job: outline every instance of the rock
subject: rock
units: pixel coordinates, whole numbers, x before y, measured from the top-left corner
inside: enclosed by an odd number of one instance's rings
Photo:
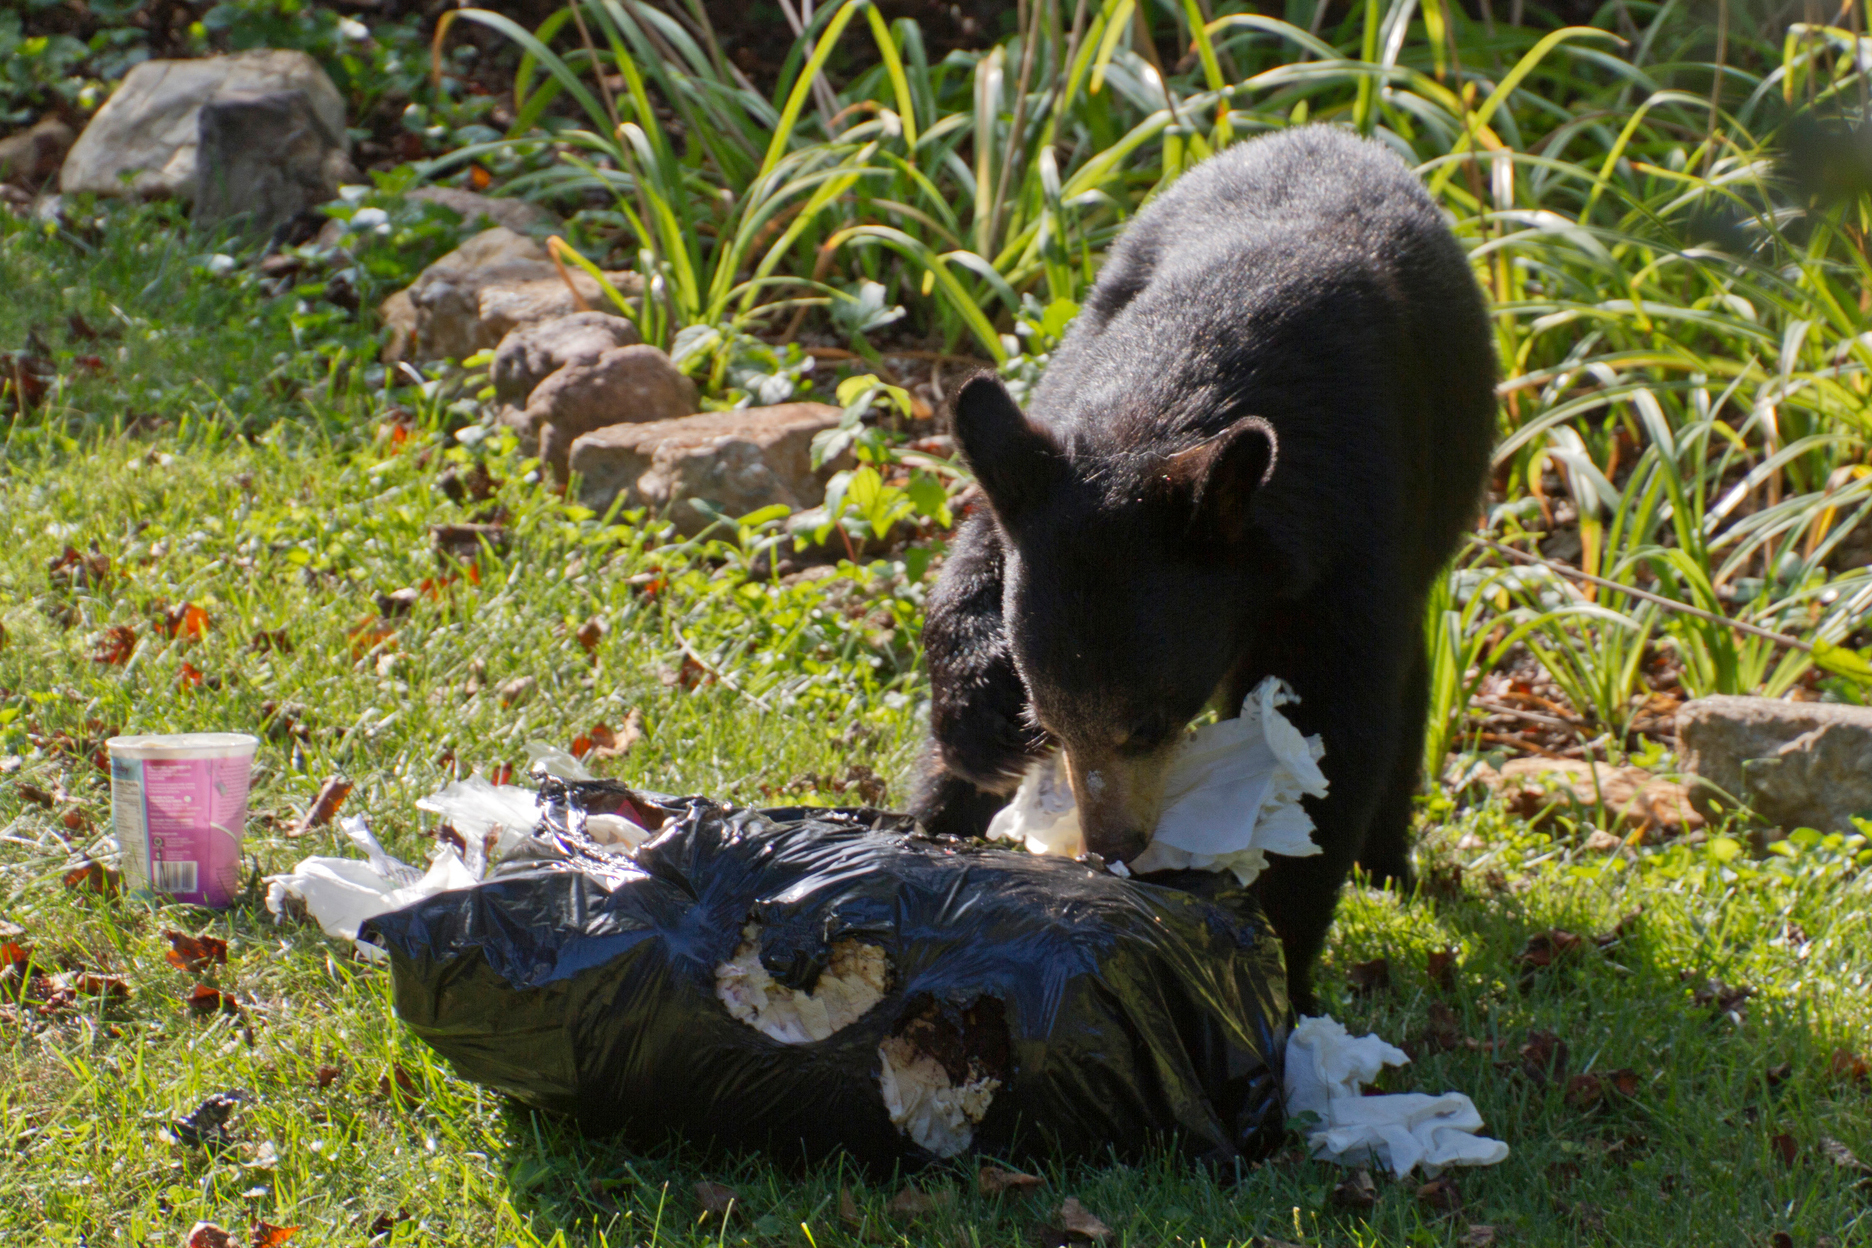
[[[554,372],[534,389],[523,412],[519,429],[523,450],[535,451],[564,480],[571,444],[581,435],[610,426],[668,422],[695,412],[700,402],[694,382],[682,375],[664,352],[645,344],[610,348],[588,362],[572,363]]]
[[[343,139],[346,134],[344,100],[317,62],[301,51],[261,49],[229,55],[188,60],[147,61],[135,67],[84,130],[66,158],[59,181],[63,193],[194,197],[201,107],[221,93],[302,90],[325,132]]]
[[[533,238],[501,226],[479,233],[425,269],[407,292],[417,316],[413,356],[418,359],[459,359],[498,345],[502,338],[518,326],[583,311],[577,304],[581,297],[590,308],[610,303],[595,280],[581,270],[568,270],[574,287],[568,287],[544,246]],[[635,273],[608,273],[607,277],[621,293],[638,294],[642,283]]]
[[[638,344],[641,340],[635,325],[627,319],[593,310],[522,325],[508,333],[499,343],[492,365],[492,380],[498,400],[524,406],[535,388],[550,375],[570,363],[589,363],[611,348]]]
[[[1727,813],[1741,800],[1764,823],[1787,830],[1806,827],[1827,831],[1853,832],[1852,815],[1872,816],[1872,708],[1827,703],[1793,702],[1754,697],[1714,696],[1690,701],[1679,711],[1678,728],[1686,769],[1698,777],[1690,795],[1698,810],[1713,818],[1718,806]]]
[[[583,503],[603,514],[622,495],[625,507],[643,507],[668,516],[684,536],[696,536],[711,523],[703,513],[682,503],[694,498],[706,501],[737,517],[778,502],[798,510],[822,503],[826,480],[843,465],[835,461],[814,472],[809,459],[813,435],[840,424],[841,410],[816,403],[792,403],[771,407],[700,414],[673,421],[605,427],[579,437],[570,446],[569,469],[581,478],[580,496]]]
[[[408,290],[393,293],[380,305],[379,312],[390,333],[380,355],[382,362],[390,366],[410,356],[418,323],[417,313]]]
[[[1481,783],[1502,797],[1509,811],[1529,821],[1537,820],[1557,806],[1593,807],[1603,802],[1610,817],[1605,832],[1643,829],[1652,840],[1701,829],[1705,818],[1693,805],[1684,785],[1659,778],[1642,769],[1580,760],[1525,757],[1508,760],[1499,771],[1484,763],[1463,778],[1465,783]],[[1588,848],[1606,849],[1604,840]]]
[[[525,234],[556,231],[562,226],[558,218],[544,208],[517,198],[490,197],[466,189],[442,186],[428,186],[406,192],[403,198],[414,201],[438,203],[452,210],[462,217],[462,230],[475,232],[498,227]],[[346,232],[346,222],[334,218],[323,227],[316,241],[324,246],[341,242]]]
[[[329,131],[304,90],[297,89],[267,92],[221,91],[200,107],[193,221],[200,226],[230,225],[244,233],[267,234],[310,209],[335,197],[341,184],[357,176],[346,154],[343,130]]]
[[[75,133],[69,125],[55,117],[46,117],[30,128],[0,140],[0,182],[11,181],[35,187],[56,173],[75,140]]]

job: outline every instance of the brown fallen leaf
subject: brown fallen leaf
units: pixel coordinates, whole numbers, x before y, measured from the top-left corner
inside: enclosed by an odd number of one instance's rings
[[[507,682],[500,687],[497,693],[501,706],[505,708],[525,701],[533,692],[537,686],[537,679],[532,676],[519,676]]]
[[[14,786],[15,793],[22,799],[45,808],[50,808],[54,806],[55,800],[54,796],[39,786],[26,782],[20,782]]]
[[[1559,1080],[1564,1077],[1568,1059],[1568,1045],[1554,1033],[1546,1031],[1529,1031],[1527,1041],[1519,1050],[1522,1072],[1538,1084]]]
[[[212,966],[227,964],[227,941],[211,936],[194,936],[180,931],[165,929],[162,934],[172,944],[164,959],[178,969],[194,974],[201,974]]]
[[[1865,1058],[1852,1050],[1840,1046],[1832,1052],[1829,1058],[1828,1068],[1831,1076],[1838,1080],[1864,1085],[1872,1077],[1872,1069]]]
[[[1753,988],[1741,985],[1729,985],[1718,979],[1711,978],[1692,992],[1693,1002],[1700,1006],[1713,1006],[1718,1014],[1726,1014],[1735,1011],[1757,991]]]
[[[1862,1160],[1845,1144],[1831,1137],[1822,1136],[1819,1141],[1821,1152],[1835,1166],[1866,1178],[1872,1178],[1872,1166]]]
[[[1114,1232],[1092,1213],[1075,1197],[1068,1196],[1055,1214],[1060,1226],[1074,1237],[1101,1244],[1110,1242],[1115,1236]]]
[[[198,1222],[190,1229],[183,1248],[242,1248],[237,1239],[229,1232],[214,1223]]]
[[[1492,1248],[1499,1242],[1495,1226],[1484,1224],[1471,1224],[1456,1241],[1461,1248]]]
[[[1800,1150],[1799,1144],[1792,1134],[1783,1132],[1770,1137],[1770,1147],[1786,1167],[1792,1168],[1798,1157]]]
[[[162,628],[167,638],[194,641],[202,640],[209,628],[211,622],[207,610],[196,604],[185,602],[174,608],[166,610],[162,617]]]
[[[575,633],[576,638],[587,654],[594,654],[606,630],[604,623],[599,617],[593,616],[580,626]]]
[[[301,1227],[295,1226],[277,1226],[262,1222],[256,1222],[252,1232],[251,1248],[278,1248],[292,1238]]]
[[[997,1197],[1005,1194],[1026,1195],[1043,1186],[1044,1180],[1039,1176],[1022,1173],[991,1165],[982,1165],[978,1172],[978,1190],[982,1196]]]
[[[1455,992],[1456,984],[1455,975],[1457,967],[1458,954],[1456,950],[1448,949],[1430,952],[1426,961],[1426,972],[1432,984],[1445,993]]]
[[[643,735],[643,721],[640,711],[634,708],[628,712],[621,728],[614,731],[602,722],[590,731],[589,761],[594,762],[623,757]]]
[[[1630,1068],[1622,1068],[1608,1072],[1602,1080],[1621,1096],[1629,1098],[1638,1096],[1643,1083],[1637,1072]]]
[[[327,1065],[321,1065],[316,1070],[314,1078],[317,1087],[322,1090],[330,1087],[340,1076],[341,1072],[339,1068]]]
[[[115,625],[105,630],[94,644],[91,654],[92,661],[100,664],[114,666],[126,663],[136,648],[137,636],[134,630],[125,625]]]
[[[313,802],[295,829],[286,833],[290,837],[296,837],[312,829],[328,824],[338,813],[355,785],[341,774],[332,776],[321,787]]]
[[[1391,980],[1388,958],[1381,957],[1365,962],[1352,964],[1348,969],[1347,976],[1348,983],[1355,994],[1366,995],[1390,990]]]
[[[116,998],[124,998],[130,996],[130,988],[127,980],[120,976],[99,974],[94,972],[80,971],[67,976],[54,977],[54,982],[84,996],[106,996]]]
[[[121,878],[119,872],[106,868],[101,864],[87,860],[66,873],[63,879],[64,888],[86,891],[107,897],[117,896],[121,891]]]
[[[1531,935],[1520,951],[1511,959],[1525,977],[1537,970],[1544,969],[1578,950],[1584,942],[1579,935],[1557,928]]]
[[[247,648],[254,653],[269,653],[290,654],[294,651],[286,629],[259,630],[254,633]]]
[[[1790,1232],[1784,1230],[1773,1232],[1768,1241],[1770,1248],[1795,1248],[1795,1242]]]
[[[738,1193],[725,1185],[705,1180],[694,1183],[694,1192],[703,1211],[724,1220],[728,1219],[739,1206]]]
[[[221,1012],[237,1014],[242,1010],[240,1004],[233,996],[206,984],[197,984],[184,999],[190,1010],[199,1016],[206,1016]]]
[[[1588,1073],[1571,1076],[1567,1081],[1565,1093],[1565,1102],[1572,1108],[1583,1113],[1597,1106],[1604,1096],[1604,1084],[1598,1076]]]
[[[1378,1198],[1376,1186],[1368,1169],[1358,1168],[1347,1178],[1334,1187],[1331,1193],[1331,1199],[1334,1204],[1342,1207],[1360,1210],[1369,1210],[1376,1205]]]
[[[918,1219],[934,1215],[954,1201],[954,1191],[948,1188],[934,1193],[927,1193],[912,1185],[907,1185],[887,1203],[885,1212],[889,1217],[903,1219]]]
[[[391,1100],[394,1104],[405,1107],[413,1107],[421,1103],[422,1098],[412,1077],[406,1069],[399,1064],[393,1064],[391,1070],[380,1077],[378,1088],[379,1096]]]
[[[407,1220],[408,1216],[404,1210],[400,1209],[393,1212],[379,1214],[371,1223],[367,1233],[372,1238],[389,1233],[400,1222]]]
[[[1446,1176],[1430,1180],[1418,1188],[1416,1196],[1420,1203],[1442,1214],[1453,1214],[1462,1208],[1462,1198],[1454,1181]]]

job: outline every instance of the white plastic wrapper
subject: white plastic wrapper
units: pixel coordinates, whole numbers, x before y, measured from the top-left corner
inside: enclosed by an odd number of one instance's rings
[[[1493,1165],[1509,1156],[1506,1142],[1478,1135],[1484,1122],[1470,1097],[1453,1091],[1436,1097],[1424,1094],[1362,1095],[1362,1087],[1376,1078],[1383,1067],[1407,1064],[1407,1054],[1373,1035],[1353,1038],[1332,1017],[1302,1018],[1290,1036],[1285,1056],[1286,1111],[1290,1118],[1312,1113],[1318,1121],[1305,1132],[1312,1157],[1346,1165],[1375,1164],[1389,1168],[1400,1180],[1421,1164],[1431,1174],[1445,1167]]]
[[[375,946],[356,941],[360,927],[367,919],[390,912],[437,893],[471,886],[479,880],[453,845],[439,842],[426,873],[390,856],[377,841],[362,816],[352,816],[341,820],[342,831],[367,858],[310,857],[301,861],[290,873],[268,877],[267,907],[275,916],[282,916],[289,901],[300,903],[328,936],[353,941],[364,956],[377,961],[385,955]]]
[[[1128,864],[1128,874],[1174,869],[1230,870],[1245,887],[1266,868],[1268,853],[1300,858],[1322,852],[1312,838],[1314,823],[1299,802],[1303,795],[1325,796],[1328,783],[1317,762],[1325,753],[1319,736],[1304,737],[1277,708],[1298,700],[1286,683],[1271,677],[1261,682],[1244,702],[1240,717],[1205,725],[1186,738],[1171,762],[1166,779],[1164,812],[1146,850]],[[1032,765],[1011,803],[995,816],[986,834],[991,838],[1022,841],[1031,852],[1077,857],[1085,848],[1075,803],[1060,755],[1056,752]]]
[[[431,895],[480,883],[489,864],[498,861],[530,838],[542,818],[533,791],[516,786],[497,786],[476,775],[417,801],[418,808],[439,815],[459,832],[467,846],[466,856],[449,842],[436,843],[426,872],[404,863],[385,852],[361,815],[341,819],[340,828],[365,859],[309,856],[288,873],[267,877],[267,907],[281,917],[289,903],[299,905],[329,936],[353,941],[363,955],[375,961],[384,955],[375,945],[355,942],[361,925],[370,918],[397,910]],[[605,816],[624,829],[590,828],[593,838],[604,841],[608,834],[627,844],[639,843],[646,834],[623,819]],[[638,832],[634,843],[623,829]]]

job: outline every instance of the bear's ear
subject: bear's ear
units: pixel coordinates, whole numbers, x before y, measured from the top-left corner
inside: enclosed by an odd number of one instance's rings
[[[1049,432],[1027,420],[996,376],[985,372],[970,378],[957,393],[953,406],[955,432],[970,465],[998,517],[1009,521],[1024,509],[1040,501],[1058,477],[1064,463],[1061,449]]]
[[[1189,508],[1189,529],[1231,546],[1244,540],[1251,528],[1253,495],[1272,477],[1277,457],[1277,439],[1272,426],[1259,417],[1243,417],[1216,436],[1169,459],[1161,477],[1165,487]]]

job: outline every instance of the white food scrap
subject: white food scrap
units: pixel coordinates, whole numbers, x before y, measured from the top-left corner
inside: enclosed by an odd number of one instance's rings
[[[760,961],[760,926],[752,922],[743,928],[743,939],[732,958],[716,968],[716,994],[734,1017],[782,1043],[799,1044],[824,1040],[862,1016],[882,999],[888,988],[888,962],[884,949],[852,939],[842,939],[830,945],[830,959],[811,992],[800,992],[775,981]]]
[[[985,1117],[1001,1080],[982,1073],[972,1061],[969,1067],[970,1077],[958,1087],[940,1062],[922,1051],[907,1037],[887,1037],[879,1046],[881,1093],[892,1123],[928,1152],[943,1158],[959,1155],[970,1147],[974,1127]]]

